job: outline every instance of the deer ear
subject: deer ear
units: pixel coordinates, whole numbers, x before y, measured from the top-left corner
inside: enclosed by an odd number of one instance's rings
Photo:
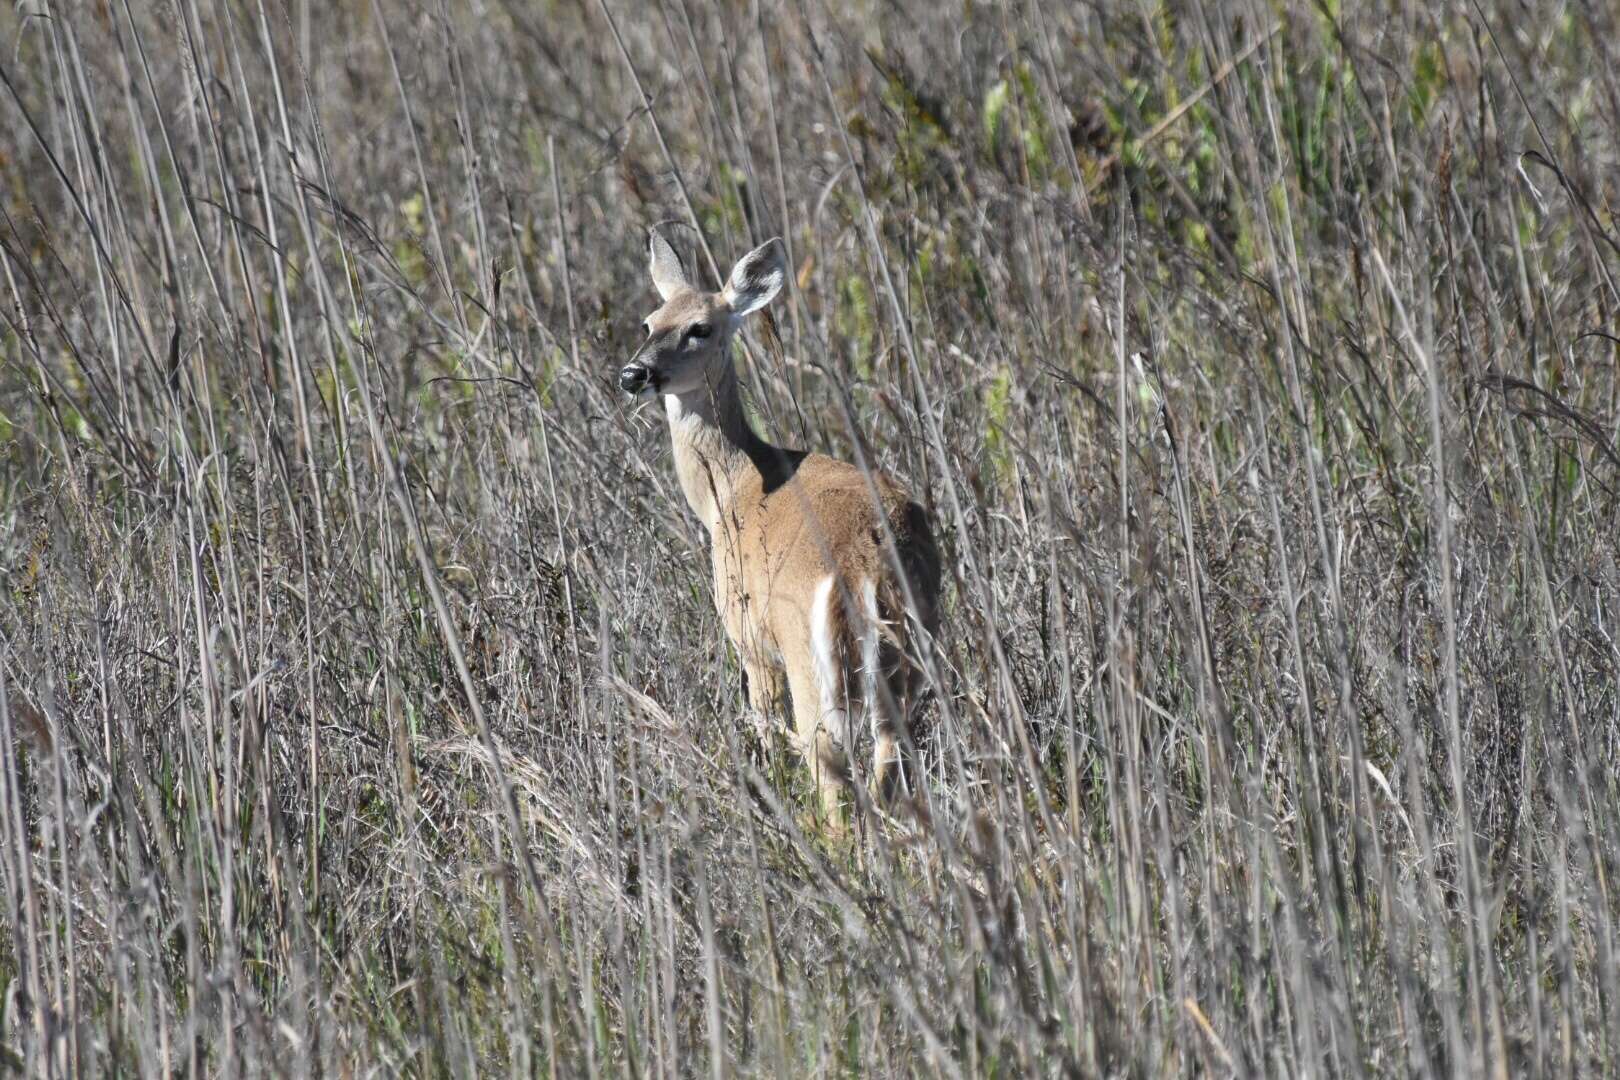
[[[649,257],[649,272],[655,288],[663,300],[668,301],[673,295],[691,288],[677,255],[669,243],[655,230],[650,230]]]
[[[745,255],[735,266],[723,291],[723,297],[735,317],[740,318],[764,306],[779,292],[785,282],[786,266],[783,245],[779,238],[774,238]]]

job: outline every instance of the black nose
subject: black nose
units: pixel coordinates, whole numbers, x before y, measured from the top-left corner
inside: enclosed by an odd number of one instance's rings
[[[619,385],[622,391],[633,394],[638,393],[647,387],[652,379],[651,371],[642,364],[630,364],[621,369],[619,376]]]

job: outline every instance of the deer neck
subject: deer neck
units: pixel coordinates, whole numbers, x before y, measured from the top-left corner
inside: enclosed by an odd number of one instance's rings
[[[775,455],[775,451],[755,433],[744,411],[736,374],[728,364],[715,380],[690,392],[665,395],[666,412],[670,425],[678,480],[691,507],[713,537],[740,481],[749,470],[760,471]]]

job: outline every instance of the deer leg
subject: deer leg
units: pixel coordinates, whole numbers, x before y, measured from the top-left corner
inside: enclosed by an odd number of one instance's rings
[[[886,808],[894,809],[900,800],[915,800],[920,797],[921,776],[918,770],[912,724],[923,689],[921,671],[894,648],[888,648],[877,677],[868,682],[868,703],[874,740],[874,797]]]
[[[850,790],[847,744],[848,734],[847,714],[839,688],[830,688],[825,693],[812,669],[789,674],[789,681],[795,727],[795,739],[816,783],[826,820],[840,828],[846,821],[844,801]]]
[[[742,658],[744,691],[756,732],[762,745],[768,747],[777,728],[773,718],[779,715],[785,694],[785,677],[781,668],[762,659],[744,654]]]
[[[912,697],[902,678],[879,678],[869,689],[868,707],[874,743],[873,758],[873,794],[877,802],[886,808],[893,809],[898,801],[915,794],[918,780],[907,722],[911,713]]]
[[[873,735],[873,761],[872,792],[879,805],[892,809],[897,798],[909,793],[912,779],[902,721],[907,714],[909,697],[904,662],[893,643],[886,640],[874,582],[867,580],[861,588],[862,618],[859,631],[861,688]]]
[[[910,784],[909,768],[905,758],[903,744],[891,720],[883,719],[874,724],[874,795],[879,804],[885,807],[892,807],[898,798],[908,793]]]

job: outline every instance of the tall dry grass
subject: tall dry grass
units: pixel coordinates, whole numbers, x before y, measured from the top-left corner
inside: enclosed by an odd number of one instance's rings
[[[0,24],[0,886],[0,1061],[33,1074],[873,1075],[1595,1075],[1620,1068],[1616,940],[1620,418],[1614,194],[1620,124],[1615,13],[1601,4],[1067,4],[559,2],[22,4]],[[803,768],[753,734],[712,597],[701,531],[678,497],[660,418],[628,408],[608,382],[650,306],[643,229],[661,221],[710,278],[753,243],[783,235],[797,280],[739,357],[761,429],[790,444],[866,456],[924,493],[948,559],[947,609],[926,751],[930,818],[834,838],[815,830]]]

